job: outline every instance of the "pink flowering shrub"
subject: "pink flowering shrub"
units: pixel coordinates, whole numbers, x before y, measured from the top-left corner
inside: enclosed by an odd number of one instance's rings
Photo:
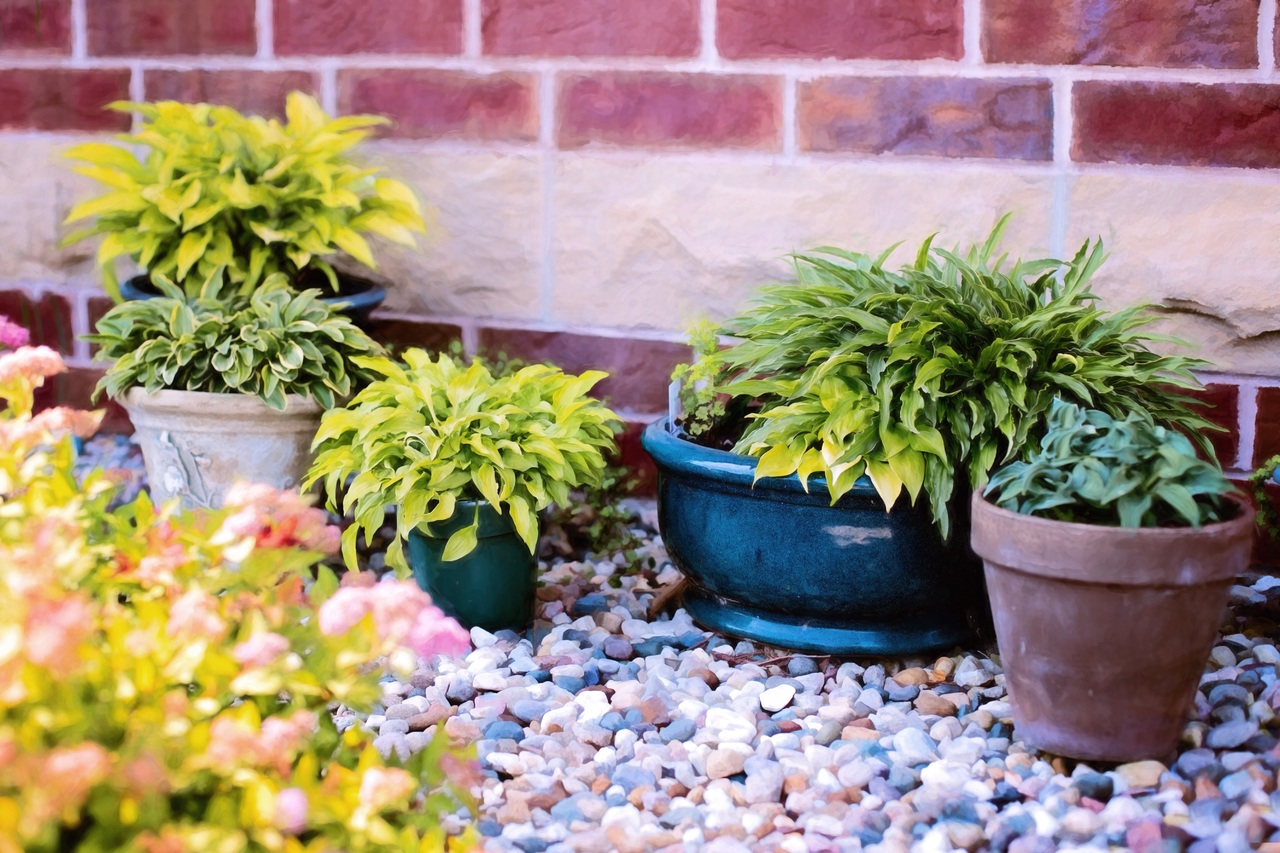
[[[16,349],[26,346],[29,342],[29,335],[26,329],[14,322],[4,315],[0,315],[0,348]]]
[[[357,573],[342,585],[319,560],[338,548],[337,532],[301,496],[256,486],[239,486],[220,512],[192,516],[154,507],[144,498],[113,510],[113,487],[99,472],[77,482],[67,431],[86,435],[96,423],[93,416],[68,410],[31,417],[29,399],[36,382],[62,368],[39,347],[0,355],[0,393],[9,405],[0,412],[0,851],[139,851],[147,853],[254,850],[290,853],[461,849],[471,838],[445,838],[439,816],[469,806],[464,781],[470,764],[442,735],[402,766],[387,766],[359,726],[338,734],[330,710],[340,704],[366,712],[381,697],[378,682],[383,665],[407,674],[422,656],[465,653],[468,635],[413,585],[375,584]]]

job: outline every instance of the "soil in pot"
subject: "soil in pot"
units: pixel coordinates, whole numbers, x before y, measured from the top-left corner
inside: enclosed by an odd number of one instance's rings
[[[1247,568],[1252,540],[1252,515],[1242,504],[1235,519],[1198,528],[1124,528],[1050,521],[999,508],[973,494],[973,547],[984,559],[988,591],[1016,729],[1022,738],[1042,750],[1085,760],[1119,762],[1148,758],[1164,759],[1177,747],[1201,674],[1213,644],[1235,575]]]
[[[487,502],[459,501],[454,516],[446,522],[432,523],[429,533],[421,528],[411,531],[407,541],[409,561],[418,584],[430,594],[435,604],[468,628],[477,626],[492,632],[503,629],[522,631],[533,621],[538,563],[517,533],[509,516],[499,513]],[[472,524],[478,506],[480,521],[476,549],[458,560],[444,562],[442,558],[447,541],[454,531]]]

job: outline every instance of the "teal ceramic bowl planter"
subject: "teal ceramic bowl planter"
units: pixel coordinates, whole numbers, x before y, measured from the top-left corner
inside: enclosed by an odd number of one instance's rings
[[[411,532],[407,541],[408,558],[418,584],[429,593],[436,605],[467,627],[480,627],[491,632],[503,629],[523,631],[532,623],[534,609],[537,573],[537,562],[515,530],[509,516],[499,514],[488,502],[459,501],[454,516],[447,522],[431,524],[430,536],[420,528]],[[471,523],[478,505],[480,516],[477,547],[469,554],[450,563],[441,560],[447,540],[453,532]]]
[[[971,640],[986,603],[980,563],[969,549],[967,513],[954,513],[952,540],[944,544],[927,510],[901,504],[888,514],[870,482],[864,479],[832,507],[823,479],[813,478],[807,495],[797,477],[764,479],[752,486],[756,459],[695,444],[671,433],[666,418],[649,425],[641,440],[659,469],[658,504],[660,530],[672,561],[691,580],[684,603],[696,622],[723,633],[795,650],[844,655],[905,655],[947,648]]]

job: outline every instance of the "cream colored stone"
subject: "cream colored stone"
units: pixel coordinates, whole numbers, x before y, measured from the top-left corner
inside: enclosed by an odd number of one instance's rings
[[[1205,357],[1219,370],[1274,374],[1280,362],[1280,179],[1273,174],[1207,170],[1199,172],[1093,173],[1076,177],[1071,188],[1068,248],[1075,248],[1088,236],[1101,236],[1111,256],[1095,278],[1106,307],[1116,308],[1142,301],[1167,305],[1155,330],[1185,338],[1192,346],[1165,349]]]
[[[65,249],[58,248],[58,241],[74,229],[61,223],[73,205],[95,194],[97,185],[71,171],[72,163],[63,157],[66,149],[91,137],[78,138],[29,134],[0,134],[0,280],[95,286],[99,279],[92,262],[95,247],[91,240]]]
[[[379,246],[380,271],[391,283],[388,305],[389,309],[447,315],[535,319],[541,311],[542,201],[541,165],[534,156],[430,150],[414,150],[400,143],[370,146],[368,161],[415,188],[426,209],[429,235],[417,251],[383,244]]]
[[[782,164],[669,157],[633,161],[569,155],[559,161],[555,189],[553,320],[562,322],[683,331],[698,318],[718,318],[742,308],[757,286],[788,275],[787,253],[826,244],[877,251],[904,240],[895,260],[905,263],[921,239],[936,231],[942,246],[984,237],[1002,212],[1016,212],[1004,245],[1012,252],[1045,252],[1048,244],[1051,179],[1045,172],[1014,167],[877,162]]]

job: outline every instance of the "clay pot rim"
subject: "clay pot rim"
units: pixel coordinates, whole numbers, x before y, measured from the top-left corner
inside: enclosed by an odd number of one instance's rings
[[[267,412],[282,418],[289,417],[314,418],[326,410],[319,403],[303,395],[287,394],[285,411],[272,410],[258,397],[242,393],[223,393],[169,389],[151,392],[139,386],[130,387],[119,401],[127,408],[134,407],[155,412],[179,412],[185,414],[196,414],[203,408],[216,408],[219,413],[256,414]]]
[[[1232,494],[1224,496],[1239,509],[1239,514],[1227,520],[1209,523],[1200,526],[1130,527],[1062,521],[1012,511],[998,506],[984,497],[984,488],[974,489],[972,505],[975,514],[981,511],[1004,521],[1052,531],[1064,532],[1069,531],[1090,533],[1097,536],[1121,535],[1127,538],[1138,535],[1148,538],[1184,538],[1190,536],[1216,536],[1234,526],[1252,527],[1254,522],[1252,506],[1242,497]]]

